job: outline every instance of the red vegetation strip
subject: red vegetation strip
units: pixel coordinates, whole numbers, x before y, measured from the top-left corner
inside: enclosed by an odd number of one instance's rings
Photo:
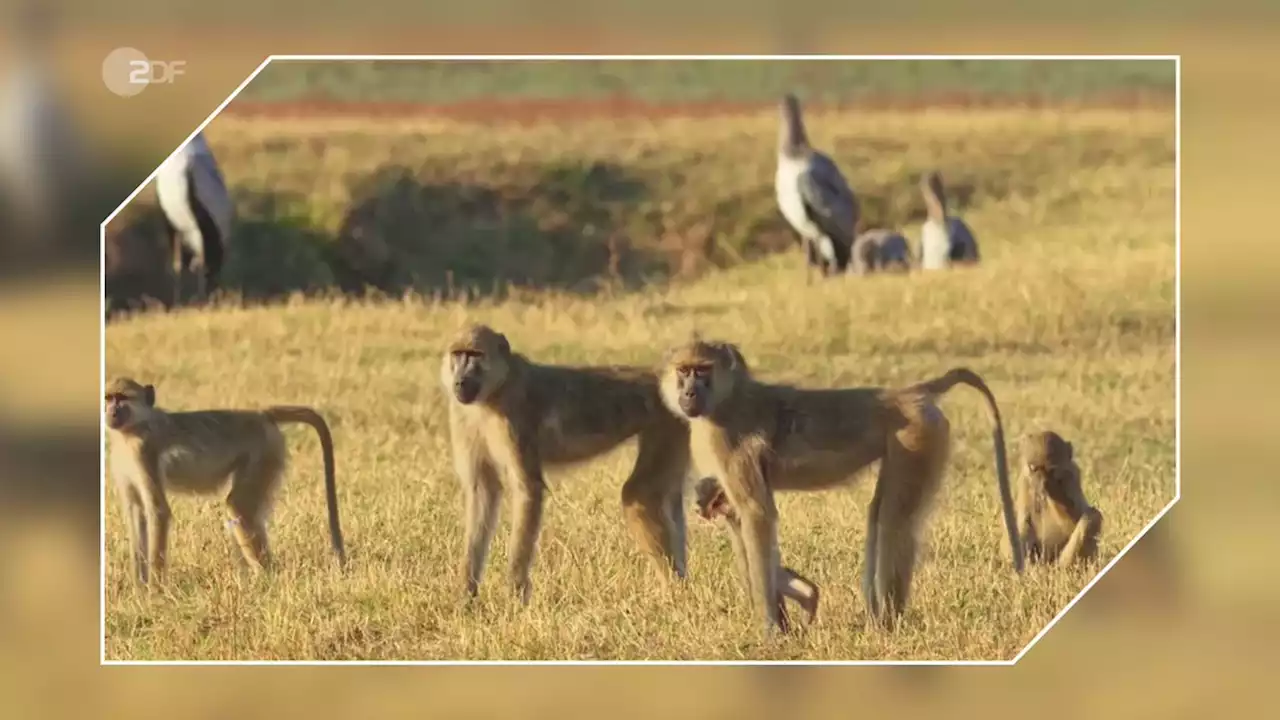
[[[671,103],[654,103],[619,95],[606,98],[578,99],[507,99],[485,98],[448,103],[310,100],[273,102],[233,101],[223,112],[230,116],[260,118],[304,118],[349,117],[397,118],[434,117],[468,121],[498,121],[522,123],[600,118],[620,118],[711,117],[747,114],[772,109],[775,104],[766,102],[707,101]],[[1065,100],[1035,96],[1015,97],[958,92],[908,96],[900,95],[867,96],[845,103],[824,105],[823,109],[893,110],[1023,108],[1099,108],[1129,110],[1150,107],[1172,108],[1174,98],[1171,93],[1128,91]]]

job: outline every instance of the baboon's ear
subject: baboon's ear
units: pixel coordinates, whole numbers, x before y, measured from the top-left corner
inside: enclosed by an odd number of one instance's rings
[[[144,387],[143,395],[145,403],[149,406],[154,407],[155,403],[155,389],[153,385],[149,384]]]
[[[745,359],[737,346],[731,343],[722,343],[721,348],[729,362],[729,369],[736,372],[746,372],[748,369]]]
[[[1072,443],[1064,441],[1067,460],[1072,460],[1074,456],[1074,449]]]
[[[509,342],[505,335],[501,333],[497,333],[498,348],[503,357],[509,357],[511,353],[511,350]]]

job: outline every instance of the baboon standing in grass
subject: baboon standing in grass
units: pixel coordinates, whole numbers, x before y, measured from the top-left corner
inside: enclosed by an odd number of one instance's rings
[[[453,459],[464,493],[465,547],[463,574],[468,595],[474,596],[478,590],[503,494],[510,494],[514,503],[508,581],[525,604],[531,597],[530,571],[541,526],[546,487],[542,468],[582,461],[607,452],[633,436],[639,436],[638,458],[621,491],[626,522],[642,548],[667,573],[685,576],[685,529],[683,489],[689,465],[687,428],[662,407],[654,370],[628,367],[561,367],[536,363],[513,351],[504,335],[482,324],[464,328],[449,344],[441,362],[440,379],[449,397],[449,417]]]

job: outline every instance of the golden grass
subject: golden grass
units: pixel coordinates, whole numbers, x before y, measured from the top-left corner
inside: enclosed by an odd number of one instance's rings
[[[415,300],[375,303],[314,299],[256,308],[224,307],[136,317],[107,328],[107,371],[157,383],[161,404],[174,409],[300,403],[315,405],[330,419],[338,445],[338,483],[351,564],[347,575],[336,573],[325,538],[318,444],[309,433],[289,431],[295,457],[271,527],[280,569],[266,578],[237,570],[218,503],[178,499],[168,586],[148,596],[131,587],[123,526],[116,509],[107,513],[107,657],[111,659],[1006,659],[1022,648],[1175,494],[1175,294],[1173,127],[1171,114],[1088,112],[1057,114],[998,112],[847,117],[839,132],[894,137],[911,159],[871,149],[853,176],[887,188],[937,148],[944,168],[993,184],[987,166],[1022,190],[978,198],[964,213],[984,246],[981,268],[925,276],[848,278],[803,288],[797,253],[740,264],[693,282],[595,298],[548,293],[470,305]],[[964,363],[986,376],[1001,404],[1011,441],[1035,428],[1054,427],[1076,443],[1088,494],[1107,516],[1102,560],[1092,568],[1063,572],[1033,569],[1020,580],[997,558],[999,532],[989,417],[976,394],[959,389],[942,401],[955,429],[955,454],[930,524],[906,622],[893,634],[864,628],[858,583],[869,481],[834,493],[780,496],[783,561],[815,580],[825,592],[817,623],[783,640],[763,640],[734,576],[728,544],[718,530],[690,517],[690,580],[682,587],[657,586],[621,522],[618,492],[634,452],[629,445],[595,462],[549,475],[552,491],[534,574],[534,603],[520,610],[504,590],[505,526],[500,529],[479,603],[464,609],[456,569],[461,544],[460,495],[451,470],[437,367],[444,337],[465,319],[487,322],[507,333],[516,349],[544,362],[649,362],[693,330],[737,341],[763,378],[814,385],[906,383]],[[597,155],[646,171],[706,141],[689,216],[731,194],[768,195],[772,162],[734,136],[772,137],[771,117],[599,125],[584,121],[582,130],[449,128],[451,141],[434,146],[444,159],[467,153],[482,180],[484,158],[506,143],[524,153]],[[233,177],[310,178],[312,205],[343,203],[320,200],[333,176],[372,171],[378,163],[364,154],[235,161],[238,147],[264,135],[325,136],[336,129],[283,123],[226,124],[209,133]],[[391,156],[418,127],[352,125],[375,153]],[[828,144],[832,124],[813,120],[815,141]],[[1056,159],[1019,151],[1052,146]]]

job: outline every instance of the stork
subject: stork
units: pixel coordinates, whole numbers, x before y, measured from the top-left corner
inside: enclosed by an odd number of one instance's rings
[[[203,301],[215,287],[224,261],[234,213],[234,208],[227,188],[212,152],[202,134],[197,134],[162,165],[156,177],[156,193],[165,219],[173,254],[173,289],[175,306],[181,301],[184,269],[197,275],[197,296]]]
[[[912,264],[909,247],[906,238],[898,232],[883,228],[875,228],[858,235],[852,247],[852,256],[850,271],[858,276],[877,272],[905,272],[910,270]]]
[[[824,276],[844,271],[850,262],[855,230],[859,215],[858,201],[834,162],[809,144],[798,101],[794,94],[788,93],[781,103],[782,122],[780,126],[775,191],[779,209],[792,227],[799,235],[806,251],[808,267],[819,266]]]
[[[947,212],[945,194],[941,175],[936,171],[932,171],[921,180],[921,188],[928,216],[922,226],[921,241],[921,268],[927,270],[943,269],[958,263],[977,263],[979,259],[977,242],[969,227],[962,219]]]

